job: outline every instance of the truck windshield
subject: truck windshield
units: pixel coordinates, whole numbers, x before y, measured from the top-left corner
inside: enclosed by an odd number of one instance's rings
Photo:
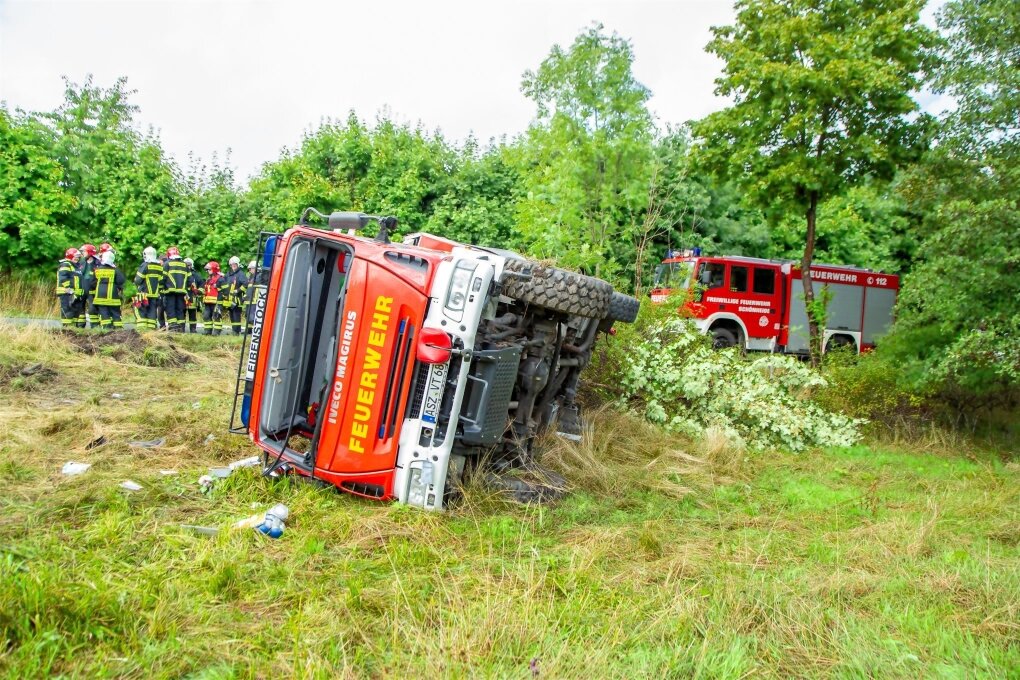
[[[691,265],[687,262],[662,263],[656,267],[653,288],[664,288],[685,289],[689,287],[690,281]]]

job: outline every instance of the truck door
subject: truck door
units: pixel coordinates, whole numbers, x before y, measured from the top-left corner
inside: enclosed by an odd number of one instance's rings
[[[730,266],[729,285],[730,293],[740,301],[736,311],[747,330],[750,349],[769,349],[770,342],[777,335],[780,315],[778,275],[779,268],[767,265],[740,265]]]

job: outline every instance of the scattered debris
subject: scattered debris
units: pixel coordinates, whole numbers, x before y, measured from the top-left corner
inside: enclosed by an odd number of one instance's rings
[[[243,459],[230,463],[228,467],[231,471],[242,468],[255,467],[259,465],[261,461],[261,456],[253,456],[248,458]]]
[[[230,476],[232,470],[228,467],[219,467],[215,468],[210,468],[209,475],[214,479],[224,479]]]
[[[99,447],[107,443],[107,439],[104,434],[89,442],[86,446],[86,450],[91,450]]]
[[[166,442],[166,438],[158,438],[151,440],[144,440],[130,441],[129,446],[133,448],[155,448],[163,446]]]
[[[73,476],[81,474],[87,471],[91,467],[91,463],[67,462],[62,468],[62,474],[69,476]]]
[[[204,441],[204,443],[207,445],[214,441],[215,441],[215,436],[212,434],[208,434]]]
[[[124,395],[120,393],[111,393],[111,398],[118,400],[122,400],[124,397]]]
[[[196,410],[200,409],[201,405],[201,403],[197,401],[192,403],[192,409]]]
[[[198,483],[201,489],[202,493],[207,493],[212,487],[214,483],[214,479],[208,475],[203,475],[199,478]]]
[[[214,536],[218,534],[219,530],[217,527],[206,527],[204,526],[183,524],[179,527],[200,535],[210,536]]]
[[[283,533],[285,528],[284,522],[289,518],[289,510],[287,506],[282,504],[276,504],[264,513],[258,513],[237,522],[232,526],[236,528],[252,528],[261,533],[275,539],[280,537]]]
[[[161,469],[160,468],[159,473],[164,476],[172,476],[178,474],[178,470],[168,469]]]
[[[126,480],[119,485],[119,487],[132,492],[139,491],[143,488],[141,485],[131,480]]]
[[[35,363],[33,364],[27,365],[20,370],[19,374],[24,377],[28,377],[33,375],[43,370],[43,364],[39,363]]]

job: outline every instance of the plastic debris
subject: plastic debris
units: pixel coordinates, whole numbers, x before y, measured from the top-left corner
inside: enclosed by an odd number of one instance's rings
[[[214,536],[218,534],[219,530],[217,527],[207,527],[203,526],[182,524],[180,527],[200,535],[210,536]]]
[[[208,434],[204,441],[204,443],[207,445],[214,441],[216,437],[212,434]]]
[[[200,409],[201,405],[201,403],[197,401],[192,403],[192,409],[196,410]]]
[[[139,491],[143,488],[141,485],[131,480],[126,480],[119,485],[119,487],[132,492]]]
[[[198,483],[203,493],[208,492],[212,487],[214,483],[214,479],[208,475],[204,475],[199,478]]]
[[[91,463],[67,462],[62,468],[62,474],[69,476],[73,476],[81,474],[87,471],[91,467]]]
[[[86,450],[91,450],[107,443],[107,438],[104,436],[99,436],[91,441],[85,446]]]
[[[160,468],[159,473],[164,476],[170,476],[178,474],[178,470],[168,469],[161,469]]]
[[[43,365],[40,363],[33,363],[35,364],[28,365],[22,368],[19,372],[21,376],[28,377],[33,375],[39,372],[43,369]]]
[[[138,440],[129,442],[129,446],[135,448],[155,448],[163,446],[166,442],[166,438],[158,438],[151,440]]]
[[[289,516],[289,509],[284,504],[277,504],[271,508],[266,512],[264,521],[255,527],[255,530],[270,537],[275,539],[281,537],[285,527],[284,522]]]
[[[120,393],[111,393],[111,398],[115,399],[120,400],[124,398],[124,395]]]
[[[255,467],[259,465],[261,461],[261,456],[253,456],[248,458],[243,459],[230,463],[228,467],[231,471],[242,468]]]
[[[224,479],[230,476],[232,470],[228,467],[218,467],[216,468],[210,468],[209,473],[210,476],[215,479]]]

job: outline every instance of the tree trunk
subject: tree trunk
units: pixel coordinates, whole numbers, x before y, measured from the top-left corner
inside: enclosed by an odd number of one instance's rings
[[[811,366],[816,368],[820,365],[822,335],[817,316],[814,312],[815,302],[813,284],[811,273],[816,236],[816,216],[819,197],[817,190],[811,190],[808,197],[809,203],[806,215],[807,223],[807,229],[805,245],[801,265],[803,292],[809,330],[809,349]]]

